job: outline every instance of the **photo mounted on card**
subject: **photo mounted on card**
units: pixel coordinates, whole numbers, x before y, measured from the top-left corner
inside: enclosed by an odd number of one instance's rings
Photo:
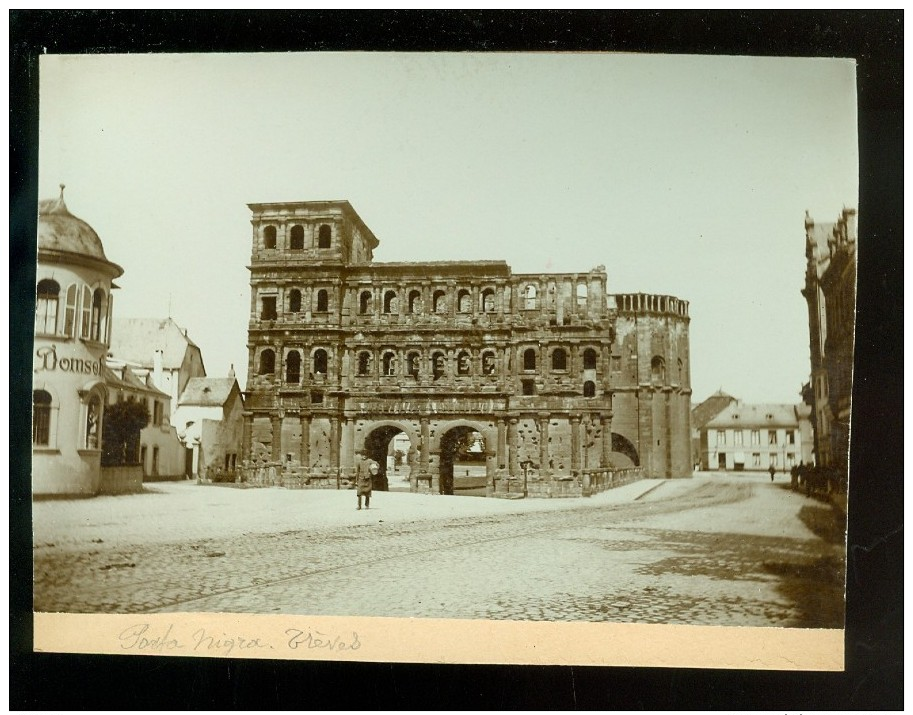
[[[32,418],[35,651],[51,652],[404,662],[642,666],[793,670],[843,670],[848,452],[855,315],[858,170],[854,60],[577,53],[302,53],[298,54],[44,55],[40,58],[40,155]]]

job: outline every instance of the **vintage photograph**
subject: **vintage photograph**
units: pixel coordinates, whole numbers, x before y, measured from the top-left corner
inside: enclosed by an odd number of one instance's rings
[[[282,623],[282,642],[232,625],[240,615],[462,622],[495,629],[501,624],[632,624],[837,632],[844,629],[848,460],[854,345],[859,174],[855,62],[851,59],[590,53],[335,53],[48,55],[40,57],[39,188],[32,403],[34,611],[40,614],[119,616],[105,652],[281,658],[308,649],[371,659],[363,633],[336,620]],[[195,627],[186,614],[229,614],[217,627]]]

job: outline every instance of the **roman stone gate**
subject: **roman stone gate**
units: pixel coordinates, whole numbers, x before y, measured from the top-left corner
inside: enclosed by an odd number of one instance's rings
[[[483,480],[491,489],[534,480],[569,480],[597,470],[637,470],[645,476],[690,477],[690,382],[687,303],[671,296],[607,293],[605,267],[570,274],[516,274],[502,261],[374,262],[377,240],[346,201],[254,204],[249,335],[249,368],[245,397],[244,468],[263,481],[294,479],[311,486],[346,487],[363,453],[383,468],[376,487],[448,494],[460,492],[460,479]]]

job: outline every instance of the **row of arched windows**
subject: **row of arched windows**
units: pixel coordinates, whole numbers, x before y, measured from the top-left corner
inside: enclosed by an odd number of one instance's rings
[[[72,338],[78,337],[99,342],[108,342],[111,299],[103,288],[98,287],[94,291],[87,286],[74,283],[69,285],[63,295],[60,286],[54,279],[43,279],[37,283],[36,295],[35,334],[63,335]]]
[[[387,376],[401,375],[418,378],[422,357],[422,353],[416,350],[406,352],[404,359],[394,350],[385,350],[380,355],[380,374]],[[370,351],[362,350],[355,353],[355,376],[370,376],[374,374],[375,355]],[[286,382],[297,383],[301,380],[302,362],[301,352],[294,350],[286,355]],[[430,356],[430,372],[434,380],[445,376],[447,371],[447,356],[443,350],[434,350]],[[276,353],[272,348],[266,348],[259,353],[258,375],[270,375],[276,372]],[[315,375],[326,375],[329,359],[327,351],[318,347],[311,355],[311,373]],[[456,354],[455,375],[467,376],[472,374],[472,354],[467,350],[461,350]],[[566,371],[568,367],[568,350],[558,347],[551,352],[550,360],[552,371]],[[481,375],[493,375],[496,371],[496,354],[494,350],[482,350],[481,355]],[[536,348],[526,348],[522,354],[522,368],[524,372],[536,370],[539,352]],[[583,353],[583,370],[596,370],[599,355],[594,348],[586,348]]]
[[[290,313],[298,313],[302,312],[302,292],[298,289],[292,289],[288,295],[288,309]],[[314,308],[315,312],[328,312],[329,308],[329,292],[325,289],[319,289],[316,293],[315,297]]]
[[[563,348],[555,348],[551,354],[551,369],[554,371],[564,371],[568,369],[568,352]],[[532,371],[537,369],[537,365],[539,350],[532,348],[528,348],[523,351],[522,360],[522,369],[525,371]],[[598,354],[596,350],[592,348],[586,348],[583,353],[583,370],[593,370],[597,369],[598,359]]]
[[[436,314],[448,314],[450,310],[450,302],[452,298],[444,289],[437,289],[431,295],[430,312]],[[426,312],[422,292],[416,289],[408,291],[406,297],[405,314],[420,314]],[[383,293],[381,307],[383,314],[395,314],[401,312],[399,295],[393,290],[388,290]],[[494,288],[484,288],[480,294],[478,308],[481,313],[492,313],[496,312],[495,293]],[[472,292],[467,289],[460,289],[456,295],[456,312],[468,314],[473,312]],[[363,315],[374,313],[374,291],[364,290],[359,293],[358,304],[358,313]]]
[[[536,285],[532,284],[526,284],[522,291],[522,307],[526,310],[532,310],[539,307],[539,291]],[[588,287],[586,283],[582,282],[577,284],[575,291],[575,299],[578,307],[586,307],[588,300]]]
[[[396,290],[385,290],[380,297],[381,303],[381,313],[386,314],[421,314],[427,311],[421,290],[414,289],[407,292],[405,305],[401,307],[401,299]],[[471,290],[461,288],[454,297],[442,289],[436,289],[430,296],[429,313],[445,315],[450,313],[452,299],[456,301],[455,307],[458,314],[471,314],[473,310],[473,300]],[[376,297],[374,291],[365,289],[359,292],[357,300],[357,314],[362,315],[373,315],[375,311],[375,303]],[[478,300],[478,312],[491,314],[496,312],[496,290],[490,287],[482,290]],[[261,299],[261,319],[276,319],[276,297],[264,295]],[[296,288],[288,291],[287,308],[289,313],[301,313],[303,304],[301,290]],[[314,312],[329,312],[330,296],[328,289],[317,289],[313,308]],[[536,288],[532,285],[527,285],[523,304],[526,309],[536,308]],[[578,293],[578,304],[586,305],[586,286],[581,284],[582,295]]]
[[[297,224],[291,227],[289,234],[289,250],[303,250],[305,241],[304,226]],[[315,247],[321,249],[331,248],[332,239],[332,228],[327,224],[321,224],[315,238]],[[273,225],[266,225],[262,231],[264,249],[275,249],[277,246],[277,227]]]

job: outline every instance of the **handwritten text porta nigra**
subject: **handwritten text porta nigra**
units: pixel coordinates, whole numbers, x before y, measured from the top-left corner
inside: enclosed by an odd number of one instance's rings
[[[137,623],[121,631],[118,635],[120,650],[153,654],[174,654],[187,655],[192,654],[220,656],[233,655],[237,656],[252,655],[254,651],[273,650],[339,652],[359,650],[362,644],[356,631],[345,634],[328,633],[308,628],[286,628],[283,637],[273,640],[262,635],[254,637],[205,628],[181,629],[172,624],[163,627],[145,623]]]

